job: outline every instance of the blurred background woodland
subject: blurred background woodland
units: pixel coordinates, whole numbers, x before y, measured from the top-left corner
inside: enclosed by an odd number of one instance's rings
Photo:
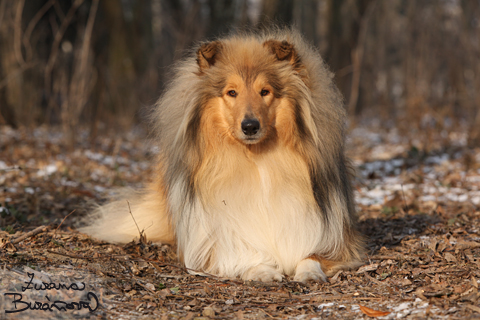
[[[267,26],[273,22],[297,27],[319,50],[336,75],[336,82],[345,96],[345,104],[350,116],[350,124],[374,120],[385,126],[396,127],[401,131],[426,135],[424,147],[428,149],[428,136],[438,133],[448,139],[448,132],[459,128],[466,132],[466,145],[480,146],[480,0],[300,0],[104,0],[0,0],[0,124],[15,127],[35,127],[39,125],[62,126],[68,140],[73,144],[78,126],[88,128],[92,140],[103,130],[118,129],[127,130],[141,121],[142,110],[155,103],[169,77],[168,68],[198,41],[215,38],[238,28]]]

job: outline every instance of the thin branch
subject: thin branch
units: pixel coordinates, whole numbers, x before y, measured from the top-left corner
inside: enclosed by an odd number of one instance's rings
[[[88,58],[89,49],[90,49],[91,38],[93,27],[95,20],[99,2],[99,0],[94,0],[91,6],[89,15],[85,31],[84,40],[82,45],[82,49],[80,61],[80,67],[81,73],[85,73],[84,72]]]
[[[31,231],[26,233],[19,237],[9,242],[4,243],[1,247],[3,247],[8,244],[17,244],[26,239],[34,236],[40,233],[47,231],[49,227],[44,225],[39,227]]]
[[[53,239],[54,239],[57,232],[60,227],[68,217],[76,211],[76,209],[75,209],[72,211],[66,216],[65,217],[55,230],[53,235],[52,238]]]
[[[348,110],[350,117],[353,117],[355,114],[359,95],[361,70],[362,66],[364,50],[369,22],[373,12],[376,6],[377,0],[368,5],[366,12],[363,18],[360,23],[360,27],[358,43],[357,47],[352,51],[352,65],[353,67],[352,82],[349,102],[347,111]]]
[[[55,63],[57,58],[59,46],[65,32],[70,23],[74,16],[74,13],[83,2],[85,0],[75,0],[75,1],[68,11],[59,28],[55,35],[50,55],[46,65],[44,74],[45,80],[45,89],[48,95],[50,95],[51,87],[51,74]]]
[[[2,24],[5,11],[5,9],[7,1],[0,1],[0,27]]]
[[[86,26],[78,64],[78,68],[75,69],[75,73],[70,85],[70,96],[72,101],[69,105],[75,106],[73,110],[69,110],[69,113],[74,112],[70,115],[73,119],[77,119],[88,98],[90,89],[88,88],[89,84],[92,84],[92,80],[88,73],[88,60],[92,33],[96,15],[99,2],[99,0],[94,0],[92,3]]]
[[[26,62],[25,61],[22,54],[21,46],[22,42],[21,43],[22,27],[22,14],[24,6],[25,0],[17,0],[17,6],[15,15],[14,30],[14,50],[16,59],[20,66],[24,66]]]
[[[75,255],[64,253],[58,252],[51,250],[47,250],[49,249],[45,250],[50,253],[64,256],[76,259],[94,259],[94,257],[92,256],[85,257],[81,256]]]
[[[34,16],[30,21],[24,33],[22,41],[26,51],[26,59],[27,61],[31,60],[32,56],[32,50],[30,42],[31,35],[35,27],[44,15],[50,8],[53,4],[54,4],[55,0],[49,0],[49,1],[42,6],[42,7]]]
[[[0,172],[7,172],[14,171],[19,170],[17,171],[29,170],[33,170],[37,171],[41,169],[28,167],[19,166],[15,165],[16,166],[7,167],[3,169],[0,169]],[[1,90],[1,85],[0,88]]]
[[[55,0],[54,2],[54,6],[55,12],[60,18],[61,20],[65,19],[65,14],[62,9],[58,1],[59,0]]]
[[[191,275],[196,275],[211,278],[221,282],[232,282],[238,284],[243,284],[243,281],[238,281],[233,279],[227,278],[222,278],[218,276],[202,271],[200,271],[193,269],[169,263],[162,262],[158,262],[152,259],[142,258],[143,259],[149,262],[156,267],[159,267],[168,266],[177,268]],[[156,269],[160,272],[162,271],[160,270]],[[193,274],[189,272],[193,272],[195,274]]]
[[[128,200],[126,200],[129,210],[130,215],[131,215],[134,222],[140,235],[141,238],[142,236],[142,232],[141,232],[137,223],[135,219],[131,210],[130,204]]]

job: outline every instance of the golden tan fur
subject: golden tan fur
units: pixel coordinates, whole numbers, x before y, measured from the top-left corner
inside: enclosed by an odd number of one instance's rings
[[[268,32],[240,34],[200,45],[195,54],[178,64],[172,81],[158,103],[152,122],[157,131],[156,140],[161,149],[157,181],[140,194],[131,196],[132,212],[150,240],[177,244],[180,258],[188,268],[224,276],[266,281],[282,279],[284,273],[299,281],[320,280],[337,269],[357,266],[361,259],[361,240],[355,228],[354,204],[344,154],[344,124],[345,116],[342,99],[332,80],[332,76],[317,53],[296,33],[285,29]],[[124,197],[98,209],[102,220],[82,230],[107,241],[128,242],[136,235],[133,222],[125,208]]]

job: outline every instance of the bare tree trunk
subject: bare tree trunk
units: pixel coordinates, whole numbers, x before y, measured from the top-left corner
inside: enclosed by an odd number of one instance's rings
[[[15,51],[15,37],[13,36],[15,28],[18,28],[15,22],[17,7],[23,3],[16,4],[14,1],[0,1],[0,55],[1,59],[0,64],[0,113],[3,119],[11,126],[17,127],[17,115],[15,111],[20,109],[22,105],[22,94],[23,76],[21,67],[18,58],[18,49]]]
[[[93,0],[90,10],[83,37],[83,41],[81,47],[75,60],[75,65],[72,77],[68,91],[68,97],[62,105],[61,113],[63,126],[69,147],[73,149],[76,141],[76,137],[75,133],[78,129],[79,119],[82,112],[89,99],[92,89],[95,84],[93,70],[93,57],[91,57],[91,40],[93,28],[98,8],[99,0]]]
[[[357,46],[360,29],[360,23],[371,0],[328,0],[329,34],[328,42],[329,46],[326,56],[327,61],[334,71],[339,71],[336,77],[336,82],[342,92],[344,92],[348,101],[351,97],[353,63],[352,58],[355,54],[351,51]],[[359,91],[356,97],[354,96],[354,100],[358,100]]]

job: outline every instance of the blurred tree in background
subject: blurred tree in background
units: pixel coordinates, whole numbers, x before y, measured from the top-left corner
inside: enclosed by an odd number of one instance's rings
[[[73,144],[75,128],[81,125],[89,126],[93,138],[103,122],[106,126],[126,129],[138,121],[139,110],[154,103],[165,83],[169,81],[168,67],[196,42],[225,34],[237,28],[267,26],[273,22],[296,27],[317,47],[336,75],[336,81],[346,98],[346,104],[352,123],[364,119],[379,119],[382,124],[405,130],[431,133],[450,130],[453,126],[468,126],[470,145],[480,145],[480,0],[432,0],[416,1],[394,0],[171,0],[35,0],[0,0],[0,123],[13,126],[62,125]]]

